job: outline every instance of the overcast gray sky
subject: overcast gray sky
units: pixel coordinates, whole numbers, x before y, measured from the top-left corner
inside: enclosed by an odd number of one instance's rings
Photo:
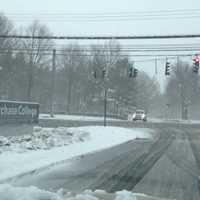
[[[1,10],[5,13],[14,13],[18,12],[25,13],[63,12],[70,13],[91,13],[114,12],[132,12],[145,11],[164,10],[185,9],[189,9],[200,8],[200,1],[198,0],[153,0],[141,0],[137,1],[131,0],[5,0],[3,1],[1,0]],[[132,21],[124,22],[126,21],[119,22],[79,23],[61,23],[63,22],[55,23],[51,22],[49,25],[52,31],[56,34],[113,34],[145,34],[178,33],[191,33],[198,32],[200,28],[198,25],[199,19],[187,19],[183,20],[169,20],[135,21],[137,22]]]
[[[18,15],[11,18],[17,26],[25,26],[31,22],[31,21],[25,18],[23,22],[19,20],[21,14],[26,13],[33,14],[33,18],[41,20],[38,14],[45,13],[101,13],[124,12],[137,12],[163,10],[192,9],[200,9],[200,0],[158,0],[138,0],[140,1],[131,0],[60,0],[0,0],[0,11],[7,15],[11,15],[14,13],[21,13]],[[45,22],[49,27],[51,31],[54,35],[127,35],[172,34],[200,33],[200,25],[199,27],[200,16],[199,18],[183,19],[174,19],[160,20],[162,19],[132,21],[86,22],[69,22],[58,20],[60,21],[54,21]],[[139,43],[168,43],[170,42],[175,43],[200,42],[199,38],[194,40],[179,40],[171,41],[167,40],[157,41],[128,41],[129,44]],[[149,63],[145,63],[137,67],[147,71],[150,75],[154,76],[154,62]],[[162,84],[163,88],[164,80],[163,71],[164,67],[164,63],[160,62],[158,67],[161,73],[157,77]]]

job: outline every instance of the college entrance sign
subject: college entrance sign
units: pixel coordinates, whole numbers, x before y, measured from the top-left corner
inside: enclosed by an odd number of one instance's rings
[[[0,123],[38,123],[39,113],[39,104],[37,103],[26,102],[8,101],[4,101],[0,100]]]

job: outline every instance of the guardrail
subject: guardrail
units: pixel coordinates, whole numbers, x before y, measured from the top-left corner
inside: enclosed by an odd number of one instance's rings
[[[0,100],[0,124],[27,123],[38,123],[39,117],[39,105],[38,103],[30,102],[24,102],[12,101]]]

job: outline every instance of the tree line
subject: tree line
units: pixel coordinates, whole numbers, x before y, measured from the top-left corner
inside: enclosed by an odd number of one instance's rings
[[[153,113],[157,116],[164,117],[167,111],[167,104],[173,111],[176,107],[178,115],[171,112],[170,116],[176,117],[182,112],[177,109],[184,105],[182,104],[199,105],[199,76],[192,73],[191,67],[188,63],[179,62],[179,66],[174,65],[172,73],[167,83],[164,93],[161,94],[159,84],[155,79],[148,76],[145,72],[139,71],[137,78],[128,78],[128,69],[134,64],[129,56],[124,55],[119,42],[112,40],[102,45],[90,45],[85,46],[77,43],[69,44],[62,47],[62,50],[56,52],[55,96],[54,101],[54,108],[56,112],[69,113],[88,113],[99,114],[103,113],[103,103],[105,84],[108,90],[108,112],[111,114],[122,114],[131,112],[136,108],[144,109],[148,112]],[[52,55],[53,49],[57,48],[55,41],[46,39],[22,39],[0,38],[0,95],[1,99],[24,101],[35,101],[40,103],[42,112],[50,112],[52,85]],[[34,20],[29,26],[21,28],[16,28],[13,23],[4,15],[0,14],[0,35],[21,34],[33,36],[48,36],[53,35],[46,25]],[[106,81],[102,77],[102,70],[106,68]],[[94,77],[94,70],[96,74]]]

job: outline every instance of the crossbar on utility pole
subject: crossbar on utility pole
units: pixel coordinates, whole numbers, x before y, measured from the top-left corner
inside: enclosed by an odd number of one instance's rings
[[[54,48],[53,52],[52,61],[52,72],[51,87],[51,109],[50,107],[51,111],[50,110],[51,117],[54,117],[54,105],[55,89],[55,78],[56,68],[55,64],[56,56],[56,51]]]

